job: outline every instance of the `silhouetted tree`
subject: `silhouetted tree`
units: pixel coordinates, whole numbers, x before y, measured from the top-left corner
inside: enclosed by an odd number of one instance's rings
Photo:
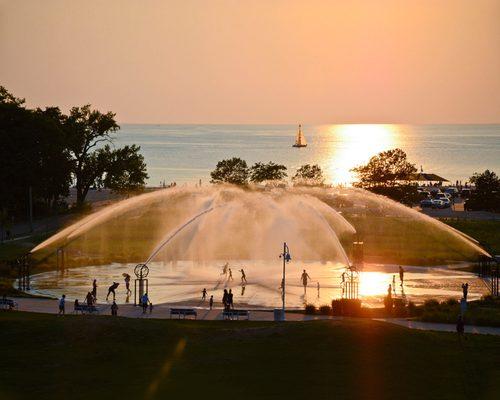
[[[109,112],[104,114],[96,110],[92,110],[90,105],[86,105],[82,107],[73,107],[70,111],[68,117],[64,119],[63,125],[67,134],[67,141],[69,150],[74,163],[73,175],[75,179],[77,195],[77,207],[83,204],[90,188],[99,184],[99,180],[103,176],[105,166],[102,159],[98,157],[97,149],[100,143],[112,141],[111,134],[117,131],[119,127],[115,120],[115,113]]]
[[[266,164],[259,162],[254,164],[250,169],[250,180],[253,182],[258,183],[266,181],[280,181],[288,177],[286,172],[287,168],[283,165],[277,164],[271,161]]]
[[[300,167],[295,174],[292,179],[294,185],[299,186],[303,185],[306,186],[319,186],[324,184],[323,172],[320,166],[315,164],[316,165],[305,164]]]
[[[127,146],[114,150],[108,146],[98,152],[98,158],[101,158],[101,162],[104,166],[105,177],[102,181],[104,187],[109,188],[116,192],[123,193],[127,193],[139,191],[144,188],[144,183],[148,176],[146,172],[146,165],[144,161],[144,157],[139,153],[140,147],[135,145]]]
[[[0,88],[0,208],[6,209],[9,214],[25,214],[27,207],[28,192],[31,187],[35,209],[49,209],[55,205],[60,197],[67,195],[71,178],[71,165],[68,152],[65,146],[65,136],[60,126],[40,110],[33,111],[25,108],[23,100],[17,99],[4,88]]]
[[[211,172],[211,183],[228,183],[236,185],[244,185],[248,184],[249,172],[246,161],[236,157],[219,161],[217,164],[216,169]]]
[[[489,210],[497,212],[500,211],[500,179],[494,171],[486,170],[482,173],[476,173],[468,180],[475,185],[475,190],[471,192],[471,194],[465,205],[468,210]]]
[[[406,153],[400,149],[394,149],[382,152],[377,155],[372,157],[366,165],[356,167],[351,170],[358,175],[359,181],[354,183],[354,186],[366,189],[376,193],[384,195],[398,201],[406,203],[412,203],[418,199],[417,186],[411,182],[413,175],[417,170],[414,165],[408,161]]]

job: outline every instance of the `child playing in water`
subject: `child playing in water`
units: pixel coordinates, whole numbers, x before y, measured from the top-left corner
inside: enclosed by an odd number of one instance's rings
[[[245,283],[247,283],[246,275],[243,269],[243,267],[240,271],[242,276],[241,275],[241,280],[242,284]]]
[[[213,295],[211,295],[209,301],[209,305],[211,311],[213,307]]]

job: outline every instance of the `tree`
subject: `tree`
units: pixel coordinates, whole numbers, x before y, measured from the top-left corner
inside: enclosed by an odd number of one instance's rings
[[[24,105],[25,101],[25,99],[19,98],[17,98],[12,94],[4,87],[0,85],[0,104],[8,105],[12,105],[16,107],[20,107]]]
[[[494,171],[486,170],[482,173],[474,173],[472,177],[468,180],[475,185],[475,189],[471,194],[470,198],[467,200],[466,205],[467,209],[472,210],[483,210],[500,211],[500,179]]]
[[[111,134],[117,131],[119,127],[115,120],[115,113],[109,112],[104,114],[96,110],[92,110],[90,105],[86,105],[82,107],[73,107],[70,111],[70,115],[63,119],[63,124],[67,134],[68,146],[74,165],[73,172],[76,183],[77,197],[77,206],[81,206],[84,202],[90,188],[99,184],[98,179],[102,178],[105,166],[103,162],[103,153],[100,158],[97,151],[99,143],[108,142],[112,142]]]
[[[258,183],[266,181],[281,181],[287,177],[287,173],[285,172],[287,169],[284,165],[276,164],[270,161],[266,164],[259,162],[254,164],[250,169],[250,180],[253,182]]]
[[[412,176],[417,170],[414,165],[407,161],[407,155],[402,149],[394,149],[382,152],[377,155],[372,157],[366,165],[357,167],[351,170],[358,174],[359,182],[354,183],[354,186],[363,188],[371,191],[375,193],[384,195],[393,199],[407,204],[412,203],[418,199],[417,186],[411,183]]]
[[[292,178],[293,184],[299,186],[299,185],[310,186],[318,186],[323,185],[324,181],[323,172],[319,165],[315,164],[316,165],[305,164],[300,167]]]
[[[68,152],[65,146],[65,136],[59,125],[40,110],[30,110],[23,107],[24,101],[17,99],[3,88],[0,89],[0,205],[10,214],[24,214],[27,207],[27,193],[31,187],[33,202],[36,209],[51,209],[56,205],[59,198],[68,194],[69,187],[71,180],[71,166]]]
[[[211,172],[211,183],[227,183],[237,185],[246,185],[248,182],[249,172],[246,161],[236,157],[219,161],[217,164],[216,169]]]
[[[394,149],[382,152],[377,155],[372,157],[366,165],[357,167],[352,170],[358,175],[361,187],[386,186],[396,186],[402,181],[409,181],[411,177],[417,170],[414,165],[407,161],[407,155],[402,149]]]
[[[144,189],[144,183],[148,176],[146,172],[146,165],[144,161],[144,157],[139,153],[140,147],[136,145],[126,146],[112,151],[108,145],[105,148],[98,151],[98,158],[101,159],[100,164],[102,164],[105,175],[103,182],[103,186],[111,189],[116,192],[123,193],[128,193]]]

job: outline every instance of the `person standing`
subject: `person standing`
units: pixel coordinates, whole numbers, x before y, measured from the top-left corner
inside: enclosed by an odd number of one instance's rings
[[[147,311],[148,306],[149,302],[148,294],[146,293],[145,292],[141,298],[141,304],[143,309],[143,313],[144,315]]]
[[[207,291],[205,287],[202,291],[202,301],[205,301],[206,300],[207,292]]]
[[[106,297],[106,302],[108,299],[110,294],[113,294],[113,300],[115,300],[116,295],[115,291],[116,289],[119,285],[120,284],[116,282],[112,282],[114,283],[108,288],[108,293]]]
[[[232,271],[230,267],[229,270],[228,268],[229,274],[228,281],[232,281],[233,280]]]
[[[462,286],[463,293],[463,297],[466,301],[467,300],[468,292],[468,285],[469,287],[468,283],[463,283]]]
[[[302,282],[304,289],[304,293],[306,292],[307,284],[308,284],[308,280],[311,280],[310,276],[307,273],[305,269],[304,269],[302,274],[301,277]]]
[[[131,294],[133,292],[130,289],[130,284],[131,276],[129,274],[125,273],[123,274],[126,287],[126,290],[127,296]]]
[[[403,268],[401,267],[403,266],[399,266],[399,273],[400,281],[400,285],[403,286],[404,280],[404,272],[405,272]]]
[[[65,298],[66,298],[65,294],[63,294],[59,301],[59,311],[58,315],[65,315]]]
[[[214,303],[213,296],[214,295],[211,295],[209,301],[209,306],[211,311],[213,307],[213,301]]]
[[[97,283],[96,279],[93,280],[92,289],[92,295],[95,301],[96,299],[97,301]]]
[[[229,308],[234,309],[233,296],[233,294],[231,289],[229,289],[228,298],[228,304],[229,302],[228,310]]]
[[[229,309],[228,308],[228,303],[229,305],[228,298],[228,294],[227,289],[224,289],[222,301],[225,310]]]
[[[94,299],[94,298],[91,292],[88,292],[85,299],[86,302],[89,307],[93,305]]]
[[[113,299],[113,302],[111,308],[111,315],[113,316],[117,316],[118,307],[115,301]]]

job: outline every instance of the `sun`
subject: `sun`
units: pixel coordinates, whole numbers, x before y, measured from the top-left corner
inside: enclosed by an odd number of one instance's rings
[[[355,181],[355,174],[350,170],[357,166],[368,162],[371,157],[382,151],[397,147],[399,142],[399,137],[401,130],[398,125],[356,124],[354,125],[332,125],[327,127],[332,139],[330,150],[327,155],[328,159],[325,164],[328,165],[327,171],[333,184],[350,185]]]

